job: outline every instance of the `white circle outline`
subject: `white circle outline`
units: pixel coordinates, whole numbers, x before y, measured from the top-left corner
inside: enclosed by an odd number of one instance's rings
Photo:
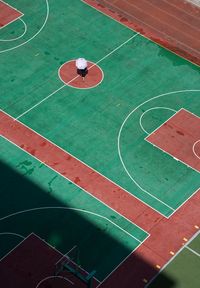
[[[173,109],[167,107],[161,106],[156,106],[158,107],[153,107],[148,109],[144,112],[142,114],[140,117],[139,121],[141,129],[147,134],[150,135],[148,134],[152,134],[150,133],[145,130],[143,125],[142,124],[142,120],[143,116],[151,110],[161,109],[170,110],[176,113],[177,111]]]
[[[114,226],[116,227],[124,233],[126,234],[138,242],[140,243],[143,242],[132,235],[127,231],[125,230],[117,224],[108,218],[104,216],[94,212],[87,210],[78,208],[70,207],[59,206],[57,207],[51,206],[49,207],[40,207],[27,209],[16,212],[9,214],[8,215],[1,218],[0,217],[0,221],[2,221],[9,218],[25,213],[30,212],[43,210],[52,209],[66,210],[70,211],[70,210],[84,213],[96,216],[110,223]]]
[[[27,30],[27,26],[25,22],[20,18],[19,19],[24,25],[24,32],[22,33],[23,34],[15,38],[9,39],[0,39],[1,42],[9,42],[17,40],[21,38],[26,34]]]
[[[89,60],[87,61],[93,64],[88,68],[89,71],[92,67],[97,66],[99,68],[102,74],[102,78],[100,82],[97,83],[97,84],[90,87],[82,87],[84,88],[74,86],[67,83],[69,83],[72,81],[68,80],[70,81],[66,83],[66,81],[65,83],[61,77],[60,72],[61,69],[64,65],[73,61],[75,61],[75,59],[74,59],[67,61],[60,66],[58,70],[58,75],[61,81],[62,82],[67,86],[72,87],[70,88],[80,89],[80,90],[82,89],[86,90],[87,89],[91,89],[96,87],[101,84],[104,79],[104,73],[100,66],[93,62]],[[79,76],[80,75],[77,75],[77,79]]]
[[[67,277],[59,276],[49,276],[43,279],[39,282],[38,283],[36,287],[37,288],[44,282],[49,279],[59,278],[60,279],[64,280],[73,285],[74,285],[74,283],[66,278]]]
[[[23,239],[24,239],[26,238],[22,235],[18,233],[8,232],[0,232],[0,236],[3,235],[13,235]]]

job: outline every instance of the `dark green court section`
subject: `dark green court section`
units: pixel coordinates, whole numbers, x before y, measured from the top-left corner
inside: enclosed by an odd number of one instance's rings
[[[49,4],[50,12],[45,28],[31,41],[17,49],[1,54],[1,75],[5,75],[0,82],[2,89],[1,108],[16,118],[62,86],[57,73],[60,66],[65,62],[82,56],[93,62],[100,61],[99,65],[104,71],[104,80],[100,85],[92,89],[82,90],[69,87],[64,88],[18,119],[23,122],[107,177],[164,215],[168,216],[194,193],[199,188],[200,182],[199,174],[146,142],[145,137],[180,109],[184,108],[200,116],[199,106],[200,92],[200,79],[199,68],[160,47],[139,35],[101,61],[101,59],[136,34],[132,31],[91,8],[78,0],[50,0]],[[19,0],[19,7],[26,15],[34,14],[34,17],[24,16],[23,21],[27,22],[29,33],[14,43],[1,43],[1,50],[9,48],[16,44],[21,44],[39,30],[45,18],[47,7],[44,1],[40,0],[27,5],[25,1]],[[2,36],[10,37],[8,30]]]
[[[89,195],[76,186],[42,164],[6,140],[0,137],[1,156],[0,171],[1,177],[0,202],[0,258],[8,252],[22,240],[21,236],[25,237],[33,232],[64,253],[68,251],[75,245],[79,247],[81,265],[88,270],[97,269],[97,278],[102,280],[134,250],[142,242],[147,238],[147,233]]]
[[[200,253],[199,255],[200,247],[200,236],[199,234],[188,246],[194,250],[192,252],[185,247],[175,258],[172,262],[170,262],[160,275],[153,281],[151,285],[147,285],[146,288],[183,288],[198,288],[200,285],[200,275],[199,271],[200,263]],[[170,278],[170,283],[165,280]],[[194,252],[198,252],[197,256]],[[172,285],[169,284],[173,283]]]
[[[188,247],[195,251],[199,254],[200,254],[200,233],[193,241],[189,243]]]

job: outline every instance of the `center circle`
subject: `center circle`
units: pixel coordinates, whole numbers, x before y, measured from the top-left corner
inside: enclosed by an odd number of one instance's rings
[[[77,69],[75,64],[76,60],[70,60],[72,61],[65,62],[59,69],[58,74],[62,82],[63,82],[68,86],[80,89],[86,89],[93,88],[100,84],[103,80],[104,76],[104,74],[101,68],[96,64],[90,61],[87,61],[88,67],[87,65],[88,70],[88,73],[83,81],[82,77],[77,74]]]

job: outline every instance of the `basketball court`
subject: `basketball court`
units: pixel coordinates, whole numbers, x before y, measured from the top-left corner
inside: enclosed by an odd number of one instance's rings
[[[182,57],[152,39],[135,27],[133,23],[94,0],[81,1],[77,0],[42,0],[32,1],[0,1],[0,42],[1,72],[0,122],[1,176],[0,242],[2,248],[0,252],[0,277],[4,287],[28,287],[41,288],[51,284],[55,287],[129,287],[134,278],[135,287],[145,287],[177,254],[200,229],[200,191],[200,119],[199,102],[200,92],[198,63],[192,63],[194,58]],[[75,60],[83,56],[88,62],[88,74],[84,80],[76,73]]]

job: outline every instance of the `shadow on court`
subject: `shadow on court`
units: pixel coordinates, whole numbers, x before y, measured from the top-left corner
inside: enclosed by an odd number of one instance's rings
[[[0,167],[1,179],[0,200],[0,258],[2,258],[0,265],[0,272],[1,286],[8,288],[22,288],[24,287],[35,288],[38,280],[34,279],[34,273],[32,268],[34,265],[34,257],[37,257],[40,251],[29,251],[25,248],[26,256],[20,255],[20,263],[23,263],[23,257],[25,257],[24,266],[19,268],[17,261],[10,267],[6,268],[6,273],[4,267],[7,257],[12,257],[12,253],[4,258],[3,257],[8,253],[26,237],[32,233],[34,233],[60,251],[64,254],[76,245],[78,253],[73,255],[73,252],[69,253],[69,257],[75,257],[74,260],[86,270],[90,272],[96,270],[96,278],[101,281],[107,277],[131,252],[130,248],[124,245],[117,239],[108,235],[106,224],[95,225],[85,217],[77,211],[68,209],[69,207],[65,205],[46,191],[31,181],[26,177],[20,174],[7,165],[1,162]],[[145,279],[151,279],[158,271],[135,253],[129,256],[108,279],[102,283],[101,287],[129,288],[133,287],[136,288],[145,287]],[[166,287],[171,288],[176,286],[173,281],[163,274],[163,283],[162,288]],[[23,269],[27,271],[27,266],[30,271],[29,283],[23,284]],[[49,260],[45,261],[45,255],[43,255],[43,260],[46,264],[38,268],[40,272],[44,269],[44,278],[50,264]],[[46,259],[51,258],[51,249],[46,249]],[[29,252],[31,256],[30,263],[27,263],[27,256]],[[8,277],[11,284],[7,283]],[[59,285],[52,287],[59,288]],[[31,245],[29,250],[33,249]],[[83,287],[81,286],[72,286],[75,287]],[[151,285],[151,287],[159,287]],[[64,287],[67,287],[66,282]],[[48,209],[45,207],[52,207]]]

